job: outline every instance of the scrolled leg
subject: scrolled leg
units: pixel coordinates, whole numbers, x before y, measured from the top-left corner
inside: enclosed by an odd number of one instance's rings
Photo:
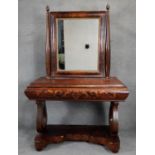
[[[119,128],[118,119],[118,102],[111,102],[109,114],[109,120],[110,134],[115,136],[116,135],[118,134],[118,126]]]
[[[109,123],[110,137],[112,138],[110,138],[108,146],[109,148],[112,152],[117,153],[119,151],[120,145],[120,141],[118,135],[119,124],[118,121],[118,104],[119,106],[118,102],[111,102],[109,113]]]
[[[39,132],[43,132],[45,130],[47,123],[47,114],[46,105],[45,101],[36,101],[37,107],[37,115],[36,126],[36,130]]]
[[[109,113],[109,126],[96,127],[86,126],[82,127],[76,126],[70,126],[66,127],[62,125],[63,126],[53,126],[47,125],[47,114],[45,101],[41,100],[37,100],[36,102],[37,106],[37,111],[36,130],[40,133],[36,135],[35,140],[35,146],[36,150],[40,151],[45,148],[48,144],[52,143],[56,143],[64,141],[72,141],[70,140],[77,141],[85,141],[103,145],[107,146],[112,152],[116,153],[118,152],[120,147],[120,143],[118,135],[118,102],[111,102]],[[70,132],[72,131],[77,131],[74,133]],[[52,132],[52,134],[49,133]],[[63,129],[63,134],[62,132]]]
[[[36,125],[36,129],[38,133],[39,131],[39,134],[37,134],[34,140],[36,150],[40,151],[47,145],[46,141],[42,138],[42,135],[46,128],[47,124],[47,114],[46,105],[45,101],[41,100],[37,100],[36,102],[37,106],[37,114]]]

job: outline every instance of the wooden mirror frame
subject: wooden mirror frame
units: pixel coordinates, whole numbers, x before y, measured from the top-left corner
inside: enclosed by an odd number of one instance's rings
[[[110,36],[109,17],[109,10],[105,11],[87,11],[58,12],[51,12],[49,11],[49,7],[46,8],[47,13],[46,18],[46,68],[46,77],[50,79],[50,78],[54,78],[63,77],[63,78],[68,77],[101,77],[101,78],[110,76]],[[99,18],[100,23],[99,28],[99,38],[98,42],[99,44],[98,53],[99,51],[98,57],[99,55],[98,62],[98,71],[58,71],[57,66],[57,36],[56,19],[58,19],[59,18]]]

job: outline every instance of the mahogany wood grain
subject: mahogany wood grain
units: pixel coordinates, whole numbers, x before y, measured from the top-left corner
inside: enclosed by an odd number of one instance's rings
[[[45,101],[41,100],[37,100],[36,102],[37,106],[37,112],[36,127],[37,131],[40,132],[44,131],[45,127],[46,129],[47,121],[47,114],[46,105]]]
[[[25,93],[29,99],[36,100],[38,99],[43,100],[68,100],[87,101],[122,101],[126,99],[128,95],[128,90],[126,86],[120,81],[117,78],[93,79],[52,79],[41,78],[31,83],[28,87],[25,92]]]
[[[47,5],[46,10],[46,47],[45,54],[46,62],[45,60],[46,64],[46,74],[47,76],[45,77],[50,78],[51,78],[51,32],[50,27],[51,23],[50,25],[51,22],[50,17],[49,7]]]
[[[110,59],[111,55],[110,40],[110,22],[109,11],[109,7],[107,7],[106,18],[106,36],[105,51],[105,77],[110,77]]]
[[[127,97],[128,95],[128,91],[121,89],[117,90],[113,88],[112,89],[108,88],[103,89],[101,88],[28,88],[26,92],[25,92],[28,98],[32,100],[40,99],[41,100],[66,100],[70,101],[74,100],[79,101],[124,101]]]
[[[110,106],[109,115],[109,121],[110,131],[111,135],[116,136],[118,133],[118,126],[119,128],[118,119],[118,102],[111,102]]]
[[[102,87],[100,88],[110,87],[114,88],[116,87],[120,88],[118,87],[126,88],[127,91],[127,87],[116,77],[104,78],[64,78],[50,79],[46,79],[46,77],[41,77],[37,79],[30,83],[30,85],[28,85],[28,88],[43,87],[74,87],[92,87]]]
[[[47,125],[47,126],[43,133],[40,133],[36,135],[35,140],[35,146],[36,150],[40,151],[45,148],[48,144],[59,143],[66,141],[85,141],[85,142],[97,144],[102,145],[106,147],[112,151],[112,152],[117,153],[119,149],[120,143],[119,137],[117,135],[114,139],[109,132],[109,126],[105,126],[87,125]]]

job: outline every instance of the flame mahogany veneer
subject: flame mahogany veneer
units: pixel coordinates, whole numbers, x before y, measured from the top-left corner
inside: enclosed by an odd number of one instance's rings
[[[119,81],[116,77],[111,78],[99,79],[49,79],[45,78],[47,77],[42,77],[32,83],[28,87],[25,92],[29,99],[40,100],[74,100],[99,101],[121,101],[125,99],[128,95],[128,91],[126,86],[121,83],[123,82]]]
[[[118,102],[126,99],[129,93],[127,87],[119,80],[115,77],[110,77],[110,33],[109,10],[109,6],[107,6],[107,11],[89,12],[49,12],[49,7],[47,7],[47,18],[46,27],[47,31],[46,36],[46,76],[38,79],[33,82],[26,88],[25,93],[28,98],[36,101],[37,109],[36,129],[38,133],[35,138],[35,147],[38,151],[43,149],[47,145],[51,143],[58,143],[66,141],[83,141],[103,145],[110,149],[113,152],[118,152],[120,147],[120,142],[118,134]],[[79,71],[67,72],[61,72],[61,73],[57,71],[56,44],[56,18],[94,18],[98,17],[100,19],[99,54],[99,65],[98,72],[83,72]],[[92,101],[95,105],[95,101],[100,101],[101,103],[105,101],[110,101],[109,118],[109,125],[105,126],[87,125],[47,125],[47,117],[46,100],[50,100],[79,101]],[[105,29],[101,28],[105,25]]]

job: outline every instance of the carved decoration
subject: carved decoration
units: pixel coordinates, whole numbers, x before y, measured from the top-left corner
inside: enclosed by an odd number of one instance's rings
[[[85,88],[28,88],[26,92],[25,92],[27,96],[31,99],[51,99],[55,100],[59,99],[74,100],[124,100],[128,95],[129,94],[122,92],[124,93],[122,93],[119,88],[119,91],[116,90],[118,89],[114,89],[112,90],[108,88],[104,89],[97,88],[93,89]],[[123,92],[123,89],[122,90]]]

